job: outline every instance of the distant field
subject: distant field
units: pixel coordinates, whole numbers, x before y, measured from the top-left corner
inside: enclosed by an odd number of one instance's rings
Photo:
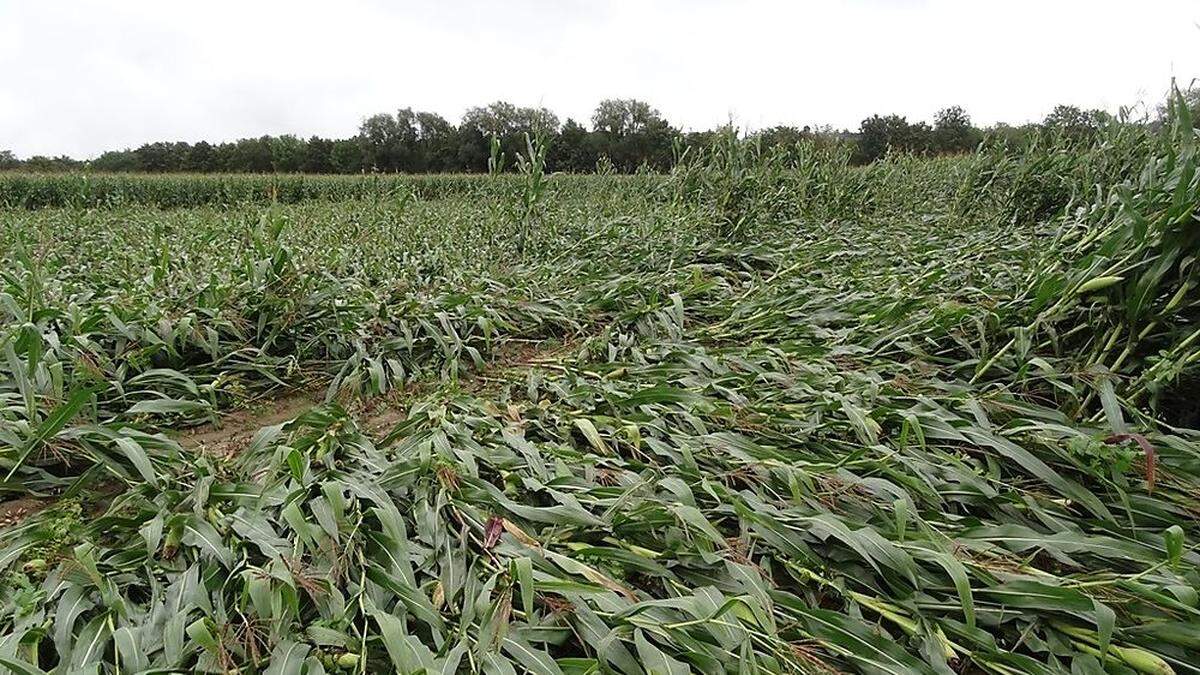
[[[124,205],[141,205],[167,208],[176,207],[254,203],[294,203],[313,200],[330,201],[384,197],[402,191],[414,191],[427,198],[443,197],[469,191],[485,184],[485,176],[463,174],[430,176],[386,175],[220,174],[29,173],[21,172],[0,172],[0,205],[15,208],[36,209],[50,207],[110,207]]]
[[[272,174],[132,174],[110,173],[46,173],[0,172],[0,207],[35,209],[54,207],[103,208],[132,205],[154,206],[163,208],[254,203],[296,203],[304,201],[341,201],[357,199],[382,199],[408,193],[426,199],[438,199],[479,192],[491,192],[512,182],[515,177],[471,174],[406,175],[396,174],[338,175]],[[654,182],[654,176],[584,176],[572,176],[568,182],[583,188],[595,182]]]
[[[0,668],[53,672],[922,673],[1194,673],[1200,660],[1200,412],[1200,231],[1196,133],[1179,119],[1163,131],[1121,126],[1087,147],[1062,140],[937,160],[898,156],[856,169],[842,149],[807,147],[781,156],[729,139],[664,176],[545,176],[534,161],[511,176],[0,175]]]

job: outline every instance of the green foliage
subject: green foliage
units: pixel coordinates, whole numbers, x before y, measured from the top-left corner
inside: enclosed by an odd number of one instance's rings
[[[237,177],[250,199],[214,199],[213,177],[34,179],[0,216],[0,496],[51,505],[6,526],[0,546],[0,665],[15,672],[318,672],[923,673],[1189,672],[1200,659],[1199,434],[1159,406],[1200,369],[1197,134],[1181,98],[1163,128],[1105,124],[1091,143],[1051,135],[1015,146],[991,141],[981,153],[933,159],[895,152],[865,167],[851,166],[851,147],[801,135],[784,148],[726,131],[709,146],[687,148],[670,176],[547,176],[551,148],[530,136],[511,173],[477,177],[320,179],[313,195],[275,177]],[[251,423],[222,437],[179,433],[216,415]],[[269,420],[246,412],[296,389],[306,403]]]
[[[604,156],[619,173],[666,172],[673,166],[675,143],[680,140],[697,151],[710,149],[723,133],[721,129],[685,133],[670,124],[658,110],[638,99],[607,99],[600,102],[591,117],[592,130],[571,119],[560,125],[557,115],[545,108],[520,107],[503,100],[468,109],[457,126],[438,114],[409,108],[367,116],[352,138],[330,139],[314,136],[306,140],[289,135],[246,138],[224,143],[151,142],[134,149],[110,150],[87,162],[65,157],[34,157],[21,161],[11,154],[0,154],[0,169],[22,169],[33,172],[263,173],[486,173],[491,139],[498,138],[504,148],[521,148],[526,134],[543,139],[547,146],[547,171],[588,174]],[[826,126],[804,127],[776,126],[753,134],[768,148],[792,148],[804,140],[819,145],[854,141],[856,164],[875,162],[892,148],[899,152],[953,154],[971,151],[982,136],[959,105],[938,111],[933,128],[924,122],[912,123],[897,115],[868,117],[856,135]],[[1059,106],[1044,125],[1018,129],[999,126],[992,133],[1010,136],[1013,145],[1041,131],[1090,141],[1100,120],[1098,113],[1083,113],[1069,106]]]
[[[542,205],[548,186],[546,171],[546,161],[547,147],[544,139],[539,136],[534,138],[526,134],[525,139],[526,154],[517,154],[517,170],[522,179],[513,196],[515,223],[517,227],[516,244],[519,253],[523,255],[531,243],[532,236],[542,216]]]
[[[1042,125],[1046,133],[1064,138],[1069,141],[1076,143],[1089,143],[1094,140],[1099,129],[1107,119],[1106,113],[1098,110],[1084,111],[1075,106],[1067,105],[1058,105],[1047,115]]]
[[[698,203],[707,207],[716,223],[718,235],[723,239],[735,241],[744,239],[753,227],[765,222],[776,222],[785,216],[785,209],[796,203],[790,191],[791,183],[788,179],[783,154],[766,151],[758,140],[741,140],[735,128],[729,127],[707,148],[691,149],[676,166],[668,186],[674,193],[675,201],[682,203]]]
[[[978,129],[973,126],[970,117],[961,106],[952,106],[941,110],[935,115],[931,143],[932,147],[936,152],[944,154],[964,153],[975,150],[982,139],[982,135]]]
[[[20,163],[19,161],[13,152],[9,150],[0,150],[0,170],[16,169]]]
[[[483,176],[464,175],[442,176],[353,176],[212,174],[207,175],[65,174],[35,174],[20,172],[0,175],[0,206],[33,209],[49,207],[91,208],[124,205],[144,205],[165,208],[246,204],[297,203],[308,201],[338,202],[342,201],[379,199],[395,193],[414,191],[424,198],[440,198],[455,195],[464,196],[485,189],[488,183]]]
[[[909,123],[905,117],[893,114],[885,116],[875,115],[863,121],[859,130],[857,162],[862,163],[874,162],[891,152],[922,154],[930,150],[931,130],[925,122]]]

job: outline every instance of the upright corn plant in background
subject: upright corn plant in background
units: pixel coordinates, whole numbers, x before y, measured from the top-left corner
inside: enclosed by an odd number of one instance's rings
[[[517,170],[522,179],[515,191],[515,220],[517,224],[517,249],[523,255],[532,240],[535,229],[542,221],[542,209],[548,185],[548,178],[546,174],[546,155],[548,146],[544,137],[540,135],[531,136],[526,132],[525,137],[526,148],[525,154],[517,153],[516,158]]]
[[[493,135],[490,139],[489,143],[488,174],[493,177],[497,177],[503,174],[506,169],[506,157],[499,137]]]
[[[502,208],[504,219],[512,229],[511,234],[518,256],[524,256],[531,245],[534,233],[543,220],[542,213],[549,181],[546,171],[546,155],[548,147],[544,137],[540,135],[531,136],[527,133],[524,137],[525,149],[514,153],[515,164],[518,180],[512,183],[499,204]],[[489,161],[489,173],[495,180],[502,180],[505,167],[505,156],[498,138],[493,136]]]
[[[885,172],[879,168],[855,169],[850,166],[851,148],[842,144],[817,145],[814,141],[802,141],[791,147],[764,148],[757,139],[741,139],[733,127],[725,127],[709,148],[677,148],[676,164],[663,188],[670,199],[682,204],[701,206],[713,221],[717,236],[732,243],[753,241],[756,228],[804,219],[810,223],[869,218],[879,193],[887,187],[873,175]],[[903,188],[911,188],[913,183],[906,175]]]
[[[737,130],[730,126],[720,131],[711,147],[684,154],[673,171],[671,184],[675,198],[686,203],[699,203],[709,208],[718,236],[729,241],[744,240],[755,225],[782,217],[787,198],[783,167],[778,155],[765,153],[757,142],[739,139]]]

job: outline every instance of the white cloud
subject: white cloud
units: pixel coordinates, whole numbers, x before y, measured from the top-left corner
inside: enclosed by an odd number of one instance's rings
[[[1123,104],[1157,101],[1174,75],[1185,82],[1200,75],[1200,4],[1194,0],[1098,1],[843,0],[839,2],[680,0],[509,0],[505,2],[266,1],[0,0],[0,145],[21,155],[66,153],[78,157],[155,140],[224,140],[267,133],[351,135],[363,116],[404,106],[432,110],[456,120],[466,107],[502,98],[523,105],[545,104],[562,116],[586,120],[599,98],[630,95],[650,101],[678,125],[702,129],[732,118],[746,125],[823,123],[852,128],[868,114],[894,112],[925,120],[943,105],[963,104],[979,123],[1039,119],[1057,102],[1112,109]]]

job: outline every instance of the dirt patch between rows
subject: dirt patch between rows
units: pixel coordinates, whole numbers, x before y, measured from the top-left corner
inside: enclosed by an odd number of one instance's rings
[[[5,528],[19,524],[28,517],[35,514],[48,507],[52,502],[48,499],[42,499],[30,497],[23,497],[0,503],[0,528]]]
[[[320,403],[321,399],[314,392],[298,392],[274,399],[264,405],[253,409],[236,411],[222,416],[218,423],[200,426],[174,438],[186,450],[200,450],[222,456],[233,455],[240,451],[260,429],[292,420]]]
[[[167,432],[183,449],[223,457],[231,457],[245,450],[255,435],[263,428],[288,422],[324,402],[324,389],[296,391],[270,400],[253,408],[225,413],[217,422],[174,433]],[[555,361],[578,347],[578,340],[518,340],[503,344],[484,369],[467,375],[458,382],[460,387],[477,395],[484,395],[502,382],[514,380],[514,372],[534,368],[555,367]],[[408,401],[436,387],[437,383],[425,382],[393,391],[385,396],[345,403],[362,430],[376,438],[383,437],[405,419]],[[56,497],[19,497],[0,503],[0,529],[7,529],[54,505]]]

